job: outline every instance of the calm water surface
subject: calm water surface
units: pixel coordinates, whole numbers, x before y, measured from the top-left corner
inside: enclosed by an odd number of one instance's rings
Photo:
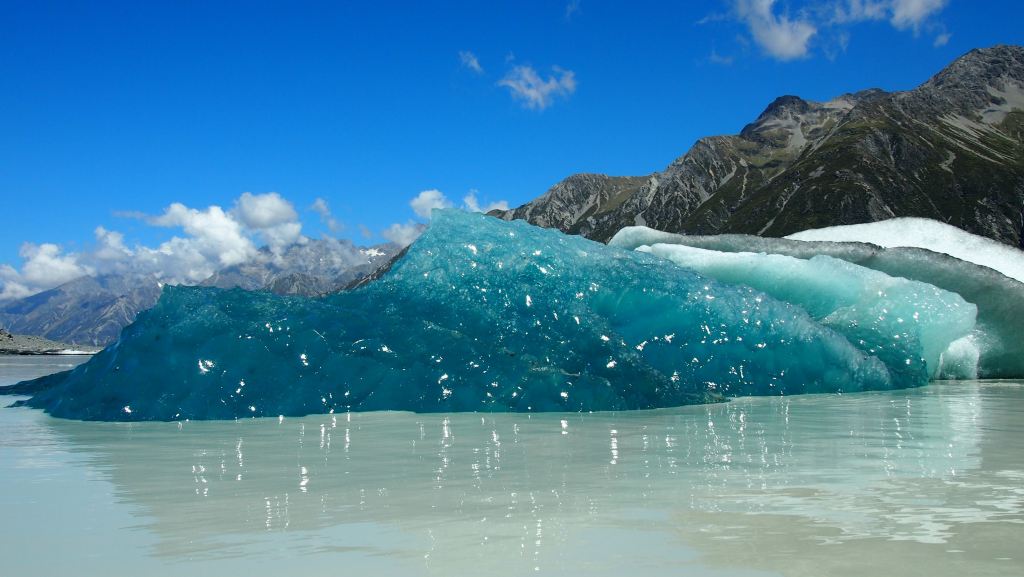
[[[28,409],[0,409],[0,575],[270,575],[287,574],[444,575],[709,575],[713,576],[1024,575],[1024,385],[1014,382],[959,382],[894,393],[744,399],[721,405],[623,413],[581,414],[442,414],[364,413],[237,421],[133,424],[65,422]],[[0,357],[0,385],[65,368],[76,358]]]

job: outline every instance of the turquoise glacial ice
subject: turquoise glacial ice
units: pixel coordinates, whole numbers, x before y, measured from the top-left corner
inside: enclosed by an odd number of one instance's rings
[[[458,211],[435,211],[432,225],[385,276],[356,290],[315,299],[195,287],[166,287],[158,304],[125,329],[116,343],[73,371],[44,378],[28,404],[62,417],[108,420],[165,420],[231,418],[371,410],[453,411],[576,411],[642,409],[713,401],[732,396],[855,391],[915,386],[926,383],[927,374],[889,367],[879,358],[855,347],[840,333],[815,321],[806,311],[747,287],[722,284],[650,255],[614,248],[559,232]]]
[[[638,249],[670,260],[682,266],[726,283],[747,285],[780,299],[800,306],[821,323],[844,335],[852,344],[881,359],[895,372],[905,373],[909,377],[922,372],[929,377],[940,375],[940,357],[954,341],[968,336],[974,328],[977,308],[959,295],[928,284],[892,276],[835,258],[819,255],[806,260],[783,255],[742,252],[729,253],[672,244],[656,244]]]
[[[885,248],[863,242],[802,241],[733,234],[706,236],[687,236],[661,232],[643,227],[626,227],[609,242],[614,246],[630,249],[659,243],[681,245],[723,252],[748,252],[783,255],[806,259],[821,255],[837,258],[894,276],[927,283],[960,295],[964,300],[977,306],[977,327],[967,338],[956,341],[943,355],[943,376],[975,376],[981,378],[1024,378],[1024,311],[1024,284],[989,267],[962,260],[946,254],[916,247],[897,247]],[[1000,260],[989,258],[1007,270],[1024,267],[1024,254],[1009,247],[999,250]],[[966,244],[987,245],[985,239]],[[955,238],[969,234],[962,231]],[[944,231],[945,224],[938,229]]]

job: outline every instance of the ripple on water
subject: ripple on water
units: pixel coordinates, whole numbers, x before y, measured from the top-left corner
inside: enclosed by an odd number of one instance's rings
[[[684,571],[714,575],[857,575],[911,565],[928,575],[1009,574],[1023,567],[1018,548],[1024,537],[1024,458],[1018,443],[1024,428],[1024,388],[1018,384],[966,382],[891,393],[741,399],[725,404],[636,412],[581,414],[419,414],[388,412],[211,422],[112,424],[57,420],[27,409],[0,410],[0,471],[20,462],[18,472],[0,477],[0,495],[18,491],[38,503],[6,503],[19,520],[43,514],[46,500],[60,498],[25,480],[36,474],[65,480],[67,509],[49,515],[83,527],[96,507],[112,507],[129,519],[109,527],[90,525],[104,539],[103,554],[123,561],[130,552],[114,545],[136,537],[148,540],[134,566],[159,572],[168,565],[203,570],[251,565],[255,575],[281,568],[324,570],[344,564],[354,570],[401,574],[522,573],[673,574]],[[12,548],[6,558],[16,567],[47,565]],[[44,537],[46,525],[19,522],[17,531],[27,539]],[[64,478],[83,474],[95,482],[81,486]],[[16,532],[11,517],[4,517],[5,536]]]

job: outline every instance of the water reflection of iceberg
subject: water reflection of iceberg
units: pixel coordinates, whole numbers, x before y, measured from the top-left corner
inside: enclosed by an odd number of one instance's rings
[[[998,549],[1003,521],[1021,522],[1018,482],[999,471],[1021,470],[1021,455],[1004,452],[994,471],[985,460],[992,448],[1014,444],[1022,424],[991,420],[1011,403],[1020,408],[1020,389],[965,383],[899,393],[746,399],[727,404],[614,414],[455,414],[365,413],[219,422],[100,424],[48,419],[49,427],[94,468],[109,475],[120,501],[136,506],[143,527],[159,536],[157,554],[170,558],[208,558],[261,555],[267,539],[290,539],[289,546],[309,554],[357,550],[440,568],[492,567],[511,574],[541,567],[574,567],[580,539],[639,526],[637,540],[655,533],[727,564],[734,546],[729,540],[706,539],[696,528],[710,525],[751,542],[769,538],[759,520],[801,524],[810,544],[899,540],[949,546],[983,522]]]

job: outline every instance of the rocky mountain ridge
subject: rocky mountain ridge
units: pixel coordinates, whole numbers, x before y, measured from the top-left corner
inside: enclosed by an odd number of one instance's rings
[[[882,220],[896,216],[917,216],[939,220],[1016,247],[1024,244],[1024,47],[998,46],[967,53],[914,90],[890,93],[876,89],[843,95],[822,104],[791,96],[779,97],[737,135],[704,137],[662,171],[645,177],[613,177],[591,174],[570,176],[536,199],[512,210],[490,213],[506,220],[519,219],[607,242],[623,226],[644,225],[664,231],[694,234],[743,233],[779,237],[808,228]]]

